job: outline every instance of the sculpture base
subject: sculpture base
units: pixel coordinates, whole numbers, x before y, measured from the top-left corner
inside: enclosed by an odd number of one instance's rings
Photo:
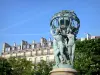
[[[53,66],[54,70],[56,68],[73,68],[73,65],[65,64],[58,63],[60,64]]]
[[[50,73],[50,75],[77,75],[77,71],[75,69],[69,68],[55,68],[57,69],[53,69]]]

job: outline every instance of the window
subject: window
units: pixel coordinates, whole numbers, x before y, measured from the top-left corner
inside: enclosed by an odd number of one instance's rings
[[[28,50],[30,47],[30,45],[27,45]]]
[[[40,58],[38,56],[37,61],[38,62],[40,62]]]
[[[35,61],[33,62],[37,63],[37,57],[35,57]]]
[[[47,53],[49,56],[50,53],[50,49],[47,49]]]
[[[35,48],[35,44],[33,44],[32,47],[33,50]]]
[[[47,62],[49,62],[49,56],[47,56],[46,59]]]
[[[10,47],[9,47],[4,50],[9,51],[10,51]]]
[[[23,45],[23,49],[26,49],[26,45]]]
[[[26,53],[24,51],[24,56],[26,56]]]
[[[44,55],[47,55],[47,49],[44,49],[43,52]]]
[[[9,46],[8,51],[10,51],[10,47]]]
[[[30,56],[32,56],[32,50],[30,53]]]
[[[12,50],[15,50],[15,47],[13,47]]]
[[[43,60],[43,57],[40,57],[40,60]]]
[[[18,50],[20,50],[20,46],[18,46]]]
[[[8,48],[5,48],[5,51],[8,51]]]
[[[32,58],[29,58],[29,61],[32,61]]]

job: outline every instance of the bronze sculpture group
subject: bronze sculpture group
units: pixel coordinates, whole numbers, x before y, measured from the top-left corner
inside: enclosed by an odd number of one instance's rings
[[[76,14],[75,15],[74,11],[64,10],[60,12],[55,14],[52,19],[50,25],[50,31],[54,39],[53,42],[54,55],[56,64],[55,66],[56,68],[63,67],[71,67],[69,66],[73,67],[74,54],[75,48],[75,42],[76,36],[78,32],[80,25],[80,21]]]

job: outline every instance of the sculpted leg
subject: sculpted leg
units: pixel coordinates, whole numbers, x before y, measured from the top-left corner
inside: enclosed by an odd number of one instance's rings
[[[60,62],[59,57],[59,50],[55,50],[57,51],[54,53],[56,65],[58,66]]]
[[[70,46],[68,46],[68,50],[69,62],[67,63],[71,64],[72,58],[72,47]]]
[[[75,47],[75,43],[72,47],[72,51],[71,58],[71,63],[73,66],[74,55]]]
[[[53,42],[54,54],[56,64],[57,66],[60,62],[59,57],[59,52],[58,45],[56,41],[57,40],[53,40]]]
[[[71,47],[68,46],[68,40],[65,40],[65,44],[66,48],[67,48],[65,52],[66,52],[67,58],[67,64],[71,64]]]
[[[62,41],[60,41],[58,47],[59,45],[60,55],[61,53],[60,60],[61,58],[61,63],[64,63],[66,60],[66,56],[64,54],[64,43],[63,45]]]

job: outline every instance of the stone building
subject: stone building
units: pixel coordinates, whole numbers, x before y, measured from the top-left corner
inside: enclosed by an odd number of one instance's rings
[[[13,46],[11,46],[7,43],[4,43],[3,46],[2,52],[1,56],[5,58],[14,57],[18,57],[23,58],[24,57],[28,60],[33,62],[34,63],[39,62],[41,60],[50,61],[54,61],[53,49],[52,48],[52,43],[51,39],[47,40],[46,39],[42,37],[40,40],[40,43],[36,43],[34,40],[30,45],[27,41],[22,40],[20,45],[16,45],[16,44],[15,42]]]
[[[93,39],[99,39],[100,37],[100,36],[93,36],[90,34],[86,34],[86,38],[81,38],[80,41],[88,40]]]
[[[24,57],[28,60],[33,62],[34,63],[39,62],[41,60],[50,61],[54,61],[54,58],[52,46],[53,43],[49,37],[49,40],[46,40],[46,39],[42,37],[40,40],[40,43],[36,43],[34,40],[30,45],[27,41],[22,40],[20,45],[16,45],[16,44],[15,42],[13,46],[11,46],[7,43],[4,43],[3,45],[2,52],[1,56],[5,58],[14,57],[18,57],[23,58]],[[90,36],[88,33],[86,38],[84,38],[76,39],[82,41],[92,39],[96,39],[100,38],[100,36]]]

